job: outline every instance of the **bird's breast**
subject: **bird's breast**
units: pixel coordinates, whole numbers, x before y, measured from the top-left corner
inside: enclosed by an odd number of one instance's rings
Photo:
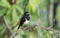
[[[24,24],[28,24],[30,22],[27,20],[25,20]]]

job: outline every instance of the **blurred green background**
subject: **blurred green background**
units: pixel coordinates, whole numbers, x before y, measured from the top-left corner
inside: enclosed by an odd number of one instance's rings
[[[60,29],[60,0],[0,0],[0,38],[10,38],[13,34],[14,33],[15,33],[19,24],[20,19],[23,15],[25,11],[28,11],[31,17],[30,22],[26,25],[21,27],[23,28],[15,34],[14,38],[60,38],[60,31],[59,33]],[[26,28],[28,29],[24,30],[25,27],[28,27],[31,26],[31,28]],[[54,7],[56,8],[56,9],[54,12]],[[55,3],[58,4],[54,6]],[[49,26],[53,26],[50,28],[49,27]],[[56,23],[54,22],[57,21]],[[55,13],[56,11],[56,15]],[[47,29],[48,27],[49,29]],[[56,7],[55,6],[58,6]],[[52,29],[54,30],[51,30]]]

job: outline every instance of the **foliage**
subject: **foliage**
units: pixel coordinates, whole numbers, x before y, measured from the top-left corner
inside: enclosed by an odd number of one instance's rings
[[[48,25],[47,11],[50,11],[47,9],[47,6],[48,6],[48,0],[16,0],[16,4],[12,5],[9,4],[9,2],[7,0],[0,0],[0,21],[2,21],[2,23],[0,22],[0,38],[9,38],[11,36],[11,30],[12,32],[15,32],[19,24],[18,24],[19,23],[20,19],[23,15],[24,14],[24,11],[28,11],[30,14],[31,15],[31,18],[29,24],[27,24],[26,26],[33,26],[37,24],[40,24],[40,20],[42,23],[41,24],[42,26],[47,27]],[[38,27],[35,27],[28,31],[28,30],[25,30],[23,29],[17,33],[14,38],[53,38],[56,37],[56,38],[60,38],[60,36],[59,36],[60,34],[56,33],[52,31],[52,33],[50,33],[50,31],[47,31],[47,30]],[[60,19],[59,16],[60,16],[59,14],[60,14],[60,11],[59,11],[60,10],[60,5],[58,6],[58,8],[57,8],[58,10],[57,10],[57,16],[56,17],[57,20],[58,20],[58,22],[60,23],[59,20]],[[57,26],[57,30],[60,28],[60,24],[58,24],[58,26]],[[2,19],[4,19],[3,22]],[[21,27],[24,28],[24,26]],[[1,18],[1,17],[3,17]],[[18,24],[18,25],[17,25]],[[58,27],[59,27],[59,28]]]

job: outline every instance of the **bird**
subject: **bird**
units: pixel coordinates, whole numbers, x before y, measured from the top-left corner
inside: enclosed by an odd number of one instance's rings
[[[27,12],[25,12],[21,18],[20,21],[18,28],[18,29],[24,24],[28,24],[30,19],[30,14]]]

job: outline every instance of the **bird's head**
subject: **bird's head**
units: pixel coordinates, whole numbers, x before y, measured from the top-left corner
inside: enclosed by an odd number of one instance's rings
[[[26,14],[30,14],[27,12],[23,13]]]

